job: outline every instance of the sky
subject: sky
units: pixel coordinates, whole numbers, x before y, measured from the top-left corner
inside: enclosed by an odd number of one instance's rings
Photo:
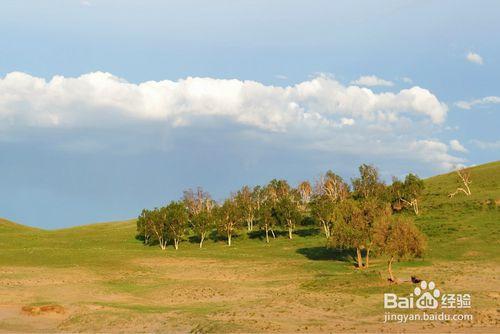
[[[330,168],[348,180],[356,175],[360,163],[376,164],[384,181],[412,172],[424,177],[500,159],[500,44],[496,42],[500,33],[500,3],[496,1],[368,1],[224,0],[143,1],[65,0],[41,1],[3,0],[0,9],[0,216],[24,224],[52,229],[96,222],[134,218],[141,211],[178,199],[184,189],[201,186],[219,200],[246,184],[263,184],[274,178],[286,178],[293,186],[304,179],[313,180]]]

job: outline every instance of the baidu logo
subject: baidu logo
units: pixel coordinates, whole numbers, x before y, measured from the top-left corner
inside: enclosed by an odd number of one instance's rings
[[[442,294],[433,281],[427,282],[422,280],[419,285],[420,286],[415,287],[413,291],[409,296],[401,297],[393,293],[384,293],[384,308],[389,309],[406,309],[433,310],[437,309],[438,307],[443,308],[471,308],[471,294]]]

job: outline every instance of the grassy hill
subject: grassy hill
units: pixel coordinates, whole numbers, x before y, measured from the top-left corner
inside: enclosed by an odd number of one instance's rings
[[[251,238],[243,232],[234,239],[234,247],[227,247],[221,242],[209,241],[201,251],[195,242],[184,241],[177,252],[170,246],[165,252],[155,247],[144,247],[135,237],[135,221],[130,221],[89,225],[50,231],[31,228],[0,219],[0,295],[5,296],[0,305],[0,331],[159,331],[227,332],[318,331],[358,331],[402,330],[396,324],[380,324],[383,319],[382,294],[393,290],[404,295],[410,292],[411,285],[387,285],[384,257],[375,258],[373,269],[363,271],[353,269],[351,253],[325,249],[325,239],[315,227],[307,226],[300,229],[293,241],[281,236],[268,245],[258,237]],[[458,186],[454,172],[425,179],[426,190],[416,222],[428,238],[428,251],[423,259],[395,264],[395,270],[401,278],[413,275],[436,282],[442,291],[472,293],[474,321],[470,323],[421,323],[405,324],[405,330],[414,331],[427,330],[435,326],[441,331],[456,330],[469,331],[471,326],[482,331],[494,330],[498,300],[499,234],[500,210],[497,203],[500,199],[500,162],[495,162],[472,168],[472,196],[460,194],[451,199],[446,196]],[[61,304],[69,312],[53,317],[28,317],[18,314],[22,306],[45,303]]]

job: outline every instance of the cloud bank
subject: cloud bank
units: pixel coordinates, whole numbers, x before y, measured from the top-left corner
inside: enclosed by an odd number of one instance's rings
[[[396,92],[376,93],[369,89],[355,85],[345,85],[325,74],[287,87],[266,85],[256,81],[190,77],[173,81],[169,80],[132,83],[106,72],[94,72],[75,77],[55,76],[49,80],[20,72],[13,72],[0,79],[0,135],[16,137],[17,133],[31,129],[67,131],[86,129],[97,129],[119,132],[126,127],[146,127],[150,124],[160,125],[166,128],[215,127],[242,127],[268,136],[274,134],[285,134],[291,143],[291,138],[301,138],[304,147],[324,147],[323,143],[330,143],[329,148],[334,151],[352,147],[352,153],[386,150],[368,148],[367,143],[374,146],[396,146],[401,148],[396,154],[429,162],[429,151],[437,152],[431,163],[444,168],[461,160],[450,155],[446,144],[424,138],[427,134],[423,129],[441,125],[445,120],[449,108],[427,89],[416,86]],[[85,138],[85,147],[94,147]]]

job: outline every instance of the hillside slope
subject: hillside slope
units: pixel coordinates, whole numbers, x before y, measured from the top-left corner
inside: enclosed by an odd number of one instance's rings
[[[95,224],[51,231],[35,229],[0,220],[0,331],[41,332],[290,332],[403,332],[437,331],[443,332],[494,332],[496,328],[500,243],[499,233],[500,213],[498,206],[487,204],[500,198],[500,161],[472,168],[472,196],[458,195],[451,199],[446,195],[457,187],[456,176],[452,173],[425,179],[426,190],[421,203],[421,215],[415,219],[428,238],[428,249],[423,259],[397,263],[394,268],[399,277],[408,278],[412,275],[436,282],[442,292],[472,293],[474,322],[438,322],[399,324],[383,324],[382,296],[386,292],[408,294],[413,287],[408,284],[388,285],[386,278],[386,257],[373,257],[371,269],[364,271],[354,270],[352,253],[325,249],[325,238],[312,226],[301,227],[292,241],[281,235],[268,245],[258,236],[250,237],[244,232],[234,239],[234,246],[228,247],[222,242],[208,241],[202,250],[195,241],[187,238],[176,252],[171,246],[165,252],[156,247],[145,247],[135,237],[135,221]],[[24,305],[58,304],[70,311],[56,316],[25,316],[20,311]]]

